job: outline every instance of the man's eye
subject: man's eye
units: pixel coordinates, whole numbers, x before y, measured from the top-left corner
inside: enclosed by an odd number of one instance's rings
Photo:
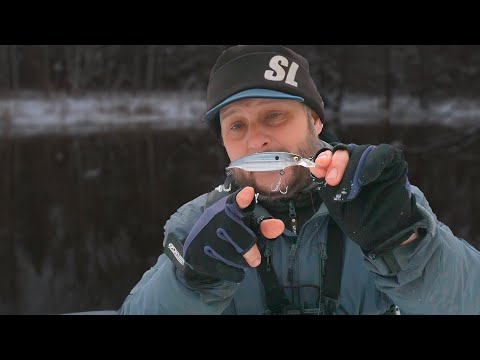
[[[284,120],[286,120],[285,114],[281,112],[272,112],[267,115],[265,119],[266,123],[271,125],[275,125],[283,123]]]
[[[243,128],[243,125],[239,123],[235,123],[237,124],[233,124],[230,128],[230,130],[239,130],[242,126]]]
[[[269,113],[267,116],[267,119],[273,119],[277,118],[281,116],[281,113],[279,112],[271,112],[273,113]]]

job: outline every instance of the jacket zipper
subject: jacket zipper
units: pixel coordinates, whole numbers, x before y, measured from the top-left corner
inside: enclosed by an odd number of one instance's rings
[[[290,200],[289,205],[289,214],[291,222],[292,230],[296,236],[297,234],[297,223],[295,206],[293,200]]]
[[[296,292],[294,286],[294,281],[295,263],[298,240],[297,235],[297,221],[295,208],[294,201],[290,199],[289,206],[289,214],[293,233],[295,234],[295,239],[292,243],[288,257],[288,280],[292,287],[291,290],[292,304],[296,305],[296,298],[295,296]]]
[[[319,302],[318,306],[319,312],[320,315],[324,315],[326,310],[325,306],[326,306],[324,297],[323,292],[323,286],[324,284],[326,271],[325,266],[325,262],[328,256],[327,257],[326,245],[323,241],[320,244],[320,283],[319,298]]]
[[[266,259],[266,271],[269,272],[271,271],[271,265],[272,247],[272,243],[271,241],[267,241],[265,247],[264,255]]]

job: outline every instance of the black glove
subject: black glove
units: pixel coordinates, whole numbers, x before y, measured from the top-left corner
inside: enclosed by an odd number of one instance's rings
[[[235,282],[239,282],[243,280],[248,264],[242,255],[249,251],[257,241],[257,235],[251,228],[258,232],[260,219],[254,219],[255,199],[246,209],[240,209],[236,202],[236,196],[240,189],[208,207],[198,220],[190,232],[183,246],[183,256],[186,262],[184,277],[187,283],[193,287],[212,283],[224,280]]]
[[[411,194],[410,184],[407,176],[408,167],[401,151],[388,144],[372,145],[338,144],[333,148],[333,152],[341,149],[349,152],[349,161],[340,185],[334,186],[327,185],[324,178],[319,179],[312,176],[319,184],[320,195],[328,208],[331,216],[348,236],[360,246],[365,253],[372,258],[394,248],[409,238],[418,227],[425,224],[425,220],[418,210],[415,199]]]

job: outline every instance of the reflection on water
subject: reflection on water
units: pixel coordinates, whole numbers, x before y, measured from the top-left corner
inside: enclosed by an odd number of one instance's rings
[[[130,290],[144,272],[154,264],[162,249],[164,223],[180,205],[219,185],[227,162],[223,149],[211,135],[202,129],[177,131],[156,131],[114,132],[85,136],[41,136],[21,139],[5,138],[0,144],[0,158],[3,162],[0,181],[0,314],[52,314],[117,309]],[[391,142],[405,149],[411,181],[423,190],[431,206],[441,221],[449,225],[455,233],[478,247],[480,243],[480,225],[474,219],[479,212],[479,190],[475,185],[479,175],[480,138],[474,134],[437,127],[358,127],[344,128],[340,135],[344,142],[367,143]]]

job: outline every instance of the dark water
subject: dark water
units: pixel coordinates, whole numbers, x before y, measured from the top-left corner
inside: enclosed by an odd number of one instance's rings
[[[49,136],[17,139],[5,138],[0,142],[0,156],[2,171],[0,180],[0,314],[49,314],[118,308],[129,291],[147,269],[154,264],[162,250],[163,224],[180,205],[216,186],[221,182],[226,159],[223,149],[209,133],[198,130],[168,131],[139,130],[135,132],[120,132],[79,137],[69,136]],[[344,142],[367,143],[391,142],[404,148],[409,165],[411,182],[422,189],[439,219],[451,227],[454,233],[479,248],[480,242],[480,228],[478,220],[480,194],[476,185],[480,170],[480,140],[478,133],[435,127],[369,127],[346,127],[338,133]]]

